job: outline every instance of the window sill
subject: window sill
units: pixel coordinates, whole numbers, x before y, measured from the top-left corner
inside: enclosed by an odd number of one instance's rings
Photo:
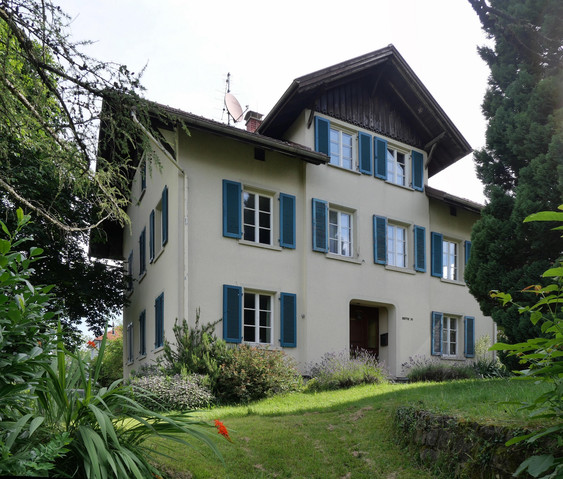
[[[242,239],[241,238],[238,242],[242,245],[261,248],[276,251],[282,251],[282,248],[278,246],[270,245],[259,243],[249,241]]]
[[[243,344],[249,346],[249,347],[264,350],[272,350],[272,351],[276,350],[280,350],[280,348],[279,347],[275,347],[273,343],[267,343],[247,342],[244,341],[240,344]]]
[[[361,265],[363,263],[357,258],[340,255],[339,255],[332,253],[326,253],[325,256],[329,259],[330,259],[347,262],[349,263]]]
[[[412,275],[416,275],[416,271],[413,269],[405,268],[389,265],[385,265],[385,269],[389,271],[393,271]]]
[[[348,172],[354,174],[359,175],[363,174],[358,171],[359,170],[354,169],[350,169],[337,165],[329,163],[326,164],[331,167],[339,170]]]
[[[447,279],[443,278],[440,278],[441,282],[455,285],[460,286],[466,286],[466,283],[462,281],[452,280]]]
[[[143,279],[147,276],[147,271],[145,270],[140,276],[138,280],[138,283],[141,283]]]
[[[130,365],[134,364],[134,360],[131,360],[127,362],[126,365],[126,366],[130,366]]]
[[[465,358],[457,356],[449,356],[443,355],[439,358],[442,360],[446,361],[450,361],[465,362]]]
[[[386,183],[395,187],[396,187],[409,191],[413,192],[416,191],[418,191],[409,186],[397,184],[392,182],[393,181],[385,180]]]
[[[138,361],[144,360],[147,356],[148,355],[144,354],[139,356],[135,359]]]
[[[163,350],[164,350],[164,346],[160,346],[151,351],[154,353],[157,353]]]
[[[151,260],[149,260],[150,264],[155,264],[160,257],[163,253],[164,251],[164,247],[162,247],[155,255],[155,257]]]

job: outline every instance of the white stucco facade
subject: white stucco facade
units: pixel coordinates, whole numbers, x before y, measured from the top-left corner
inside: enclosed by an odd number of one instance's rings
[[[261,347],[279,348],[296,359],[302,370],[325,354],[363,346],[379,356],[394,376],[403,376],[401,366],[410,356],[434,354],[444,360],[472,360],[472,347],[481,336],[495,337],[494,322],[483,315],[463,280],[463,272],[472,226],[479,216],[477,204],[448,195],[441,196],[427,186],[430,151],[304,106],[279,139],[290,143],[271,146],[257,133],[241,133],[239,128],[188,123],[190,137],[179,127],[162,131],[172,150],[171,154],[156,141],[152,142],[157,161],[147,161],[146,186],[142,191],[141,166],[133,180],[132,201],[128,209],[132,227],[124,229],[122,250],[127,269],[132,258],[132,288],[128,295],[130,305],[124,310],[124,353],[125,375],[151,363],[159,354],[163,337],[173,342],[173,323],[185,317],[192,326],[199,311],[201,323],[217,322],[216,335],[223,338],[226,318],[226,303],[225,288],[240,292],[240,317],[228,321],[239,321],[240,342],[248,342],[246,336]],[[359,171],[359,133],[386,141],[389,147],[405,153],[405,186]],[[320,164],[299,157],[317,149],[315,117],[329,121],[331,126],[352,134],[352,168],[333,166],[329,160]],[[264,222],[269,239],[261,243],[244,238],[248,233],[244,198],[247,193],[269,205]],[[241,209],[242,238],[225,235],[225,181],[240,188],[243,197]],[[327,252],[315,248],[314,201],[326,202],[328,239],[337,227],[342,251]],[[455,249],[455,280],[432,274],[433,235]],[[294,245],[289,247],[280,246],[280,195],[294,198]],[[294,325],[285,330],[293,340],[283,346],[281,299],[289,296],[295,308]],[[385,222],[385,259],[377,262],[375,218]],[[422,191],[414,188],[413,151],[423,157]],[[441,313],[442,328],[439,339],[433,338],[436,314]],[[331,212],[351,227],[331,226]],[[141,271],[142,231],[145,230],[145,269]],[[399,230],[405,237],[397,243],[390,243],[390,235]],[[167,220],[162,218],[163,193],[167,190]],[[167,240],[162,247],[162,222],[166,222]],[[253,314],[257,318],[254,327],[245,327]],[[424,238],[424,245],[416,248],[414,237]],[[401,254],[389,257],[398,243]],[[162,334],[159,330],[158,314],[162,314]],[[282,321],[292,319],[286,308]],[[229,128],[240,131],[228,136]],[[404,263],[394,267],[395,258]],[[155,229],[150,229],[153,214]]]

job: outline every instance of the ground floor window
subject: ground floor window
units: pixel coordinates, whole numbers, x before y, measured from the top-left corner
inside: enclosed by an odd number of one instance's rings
[[[244,291],[244,310],[243,339],[245,342],[270,344],[272,341],[272,295],[256,293]]]
[[[449,316],[443,316],[442,337],[442,355],[447,356],[456,356],[457,354],[458,320],[457,318]]]

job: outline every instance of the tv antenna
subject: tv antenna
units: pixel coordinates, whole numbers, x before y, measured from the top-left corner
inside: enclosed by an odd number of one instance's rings
[[[243,117],[244,113],[240,104],[234,95],[230,93],[230,73],[228,73],[226,83],[226,92],[224,97],[224,101],[225,107],[228,113],[228,125],[230,125],[231,117],[235,124],[240,121]],[[245,108],[248,109],[248,106]]]

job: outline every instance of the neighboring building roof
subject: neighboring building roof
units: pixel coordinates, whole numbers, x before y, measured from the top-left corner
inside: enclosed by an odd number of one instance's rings
[[[306,107],[332,116],[342,103],[348,101],[352,104],[355,99],[340,98],[339,104],[330,104],[330,99],[321,98],[332,89],[339,89],[344,83],[355,82],[369,89],[372,96],[385,87],[385,95],[392,95],[401,110],[401,114],[409,118],[410,122],[421,132],[420,145],[415,145],[427,151],[429,156],[428,169],[431,177],[473,151],[469,144],[435,100],[393,45],[387,47],[295,79],[258,128],[258,132],[271,137],[280,138]],[[358,124],[386,136],[393,137],[393,125],[384,125],[365,116],[361,118],[349,118],[348,122]]]
[[[459,207],[470,211],[476,213],[480,214],[484,206],[480,204],[467,199],[462,198],[437,189],[433,188],[429,186],[425,186],[425,191],[426,195],[430,198],[436,199],[443,202],[453,206]]]

